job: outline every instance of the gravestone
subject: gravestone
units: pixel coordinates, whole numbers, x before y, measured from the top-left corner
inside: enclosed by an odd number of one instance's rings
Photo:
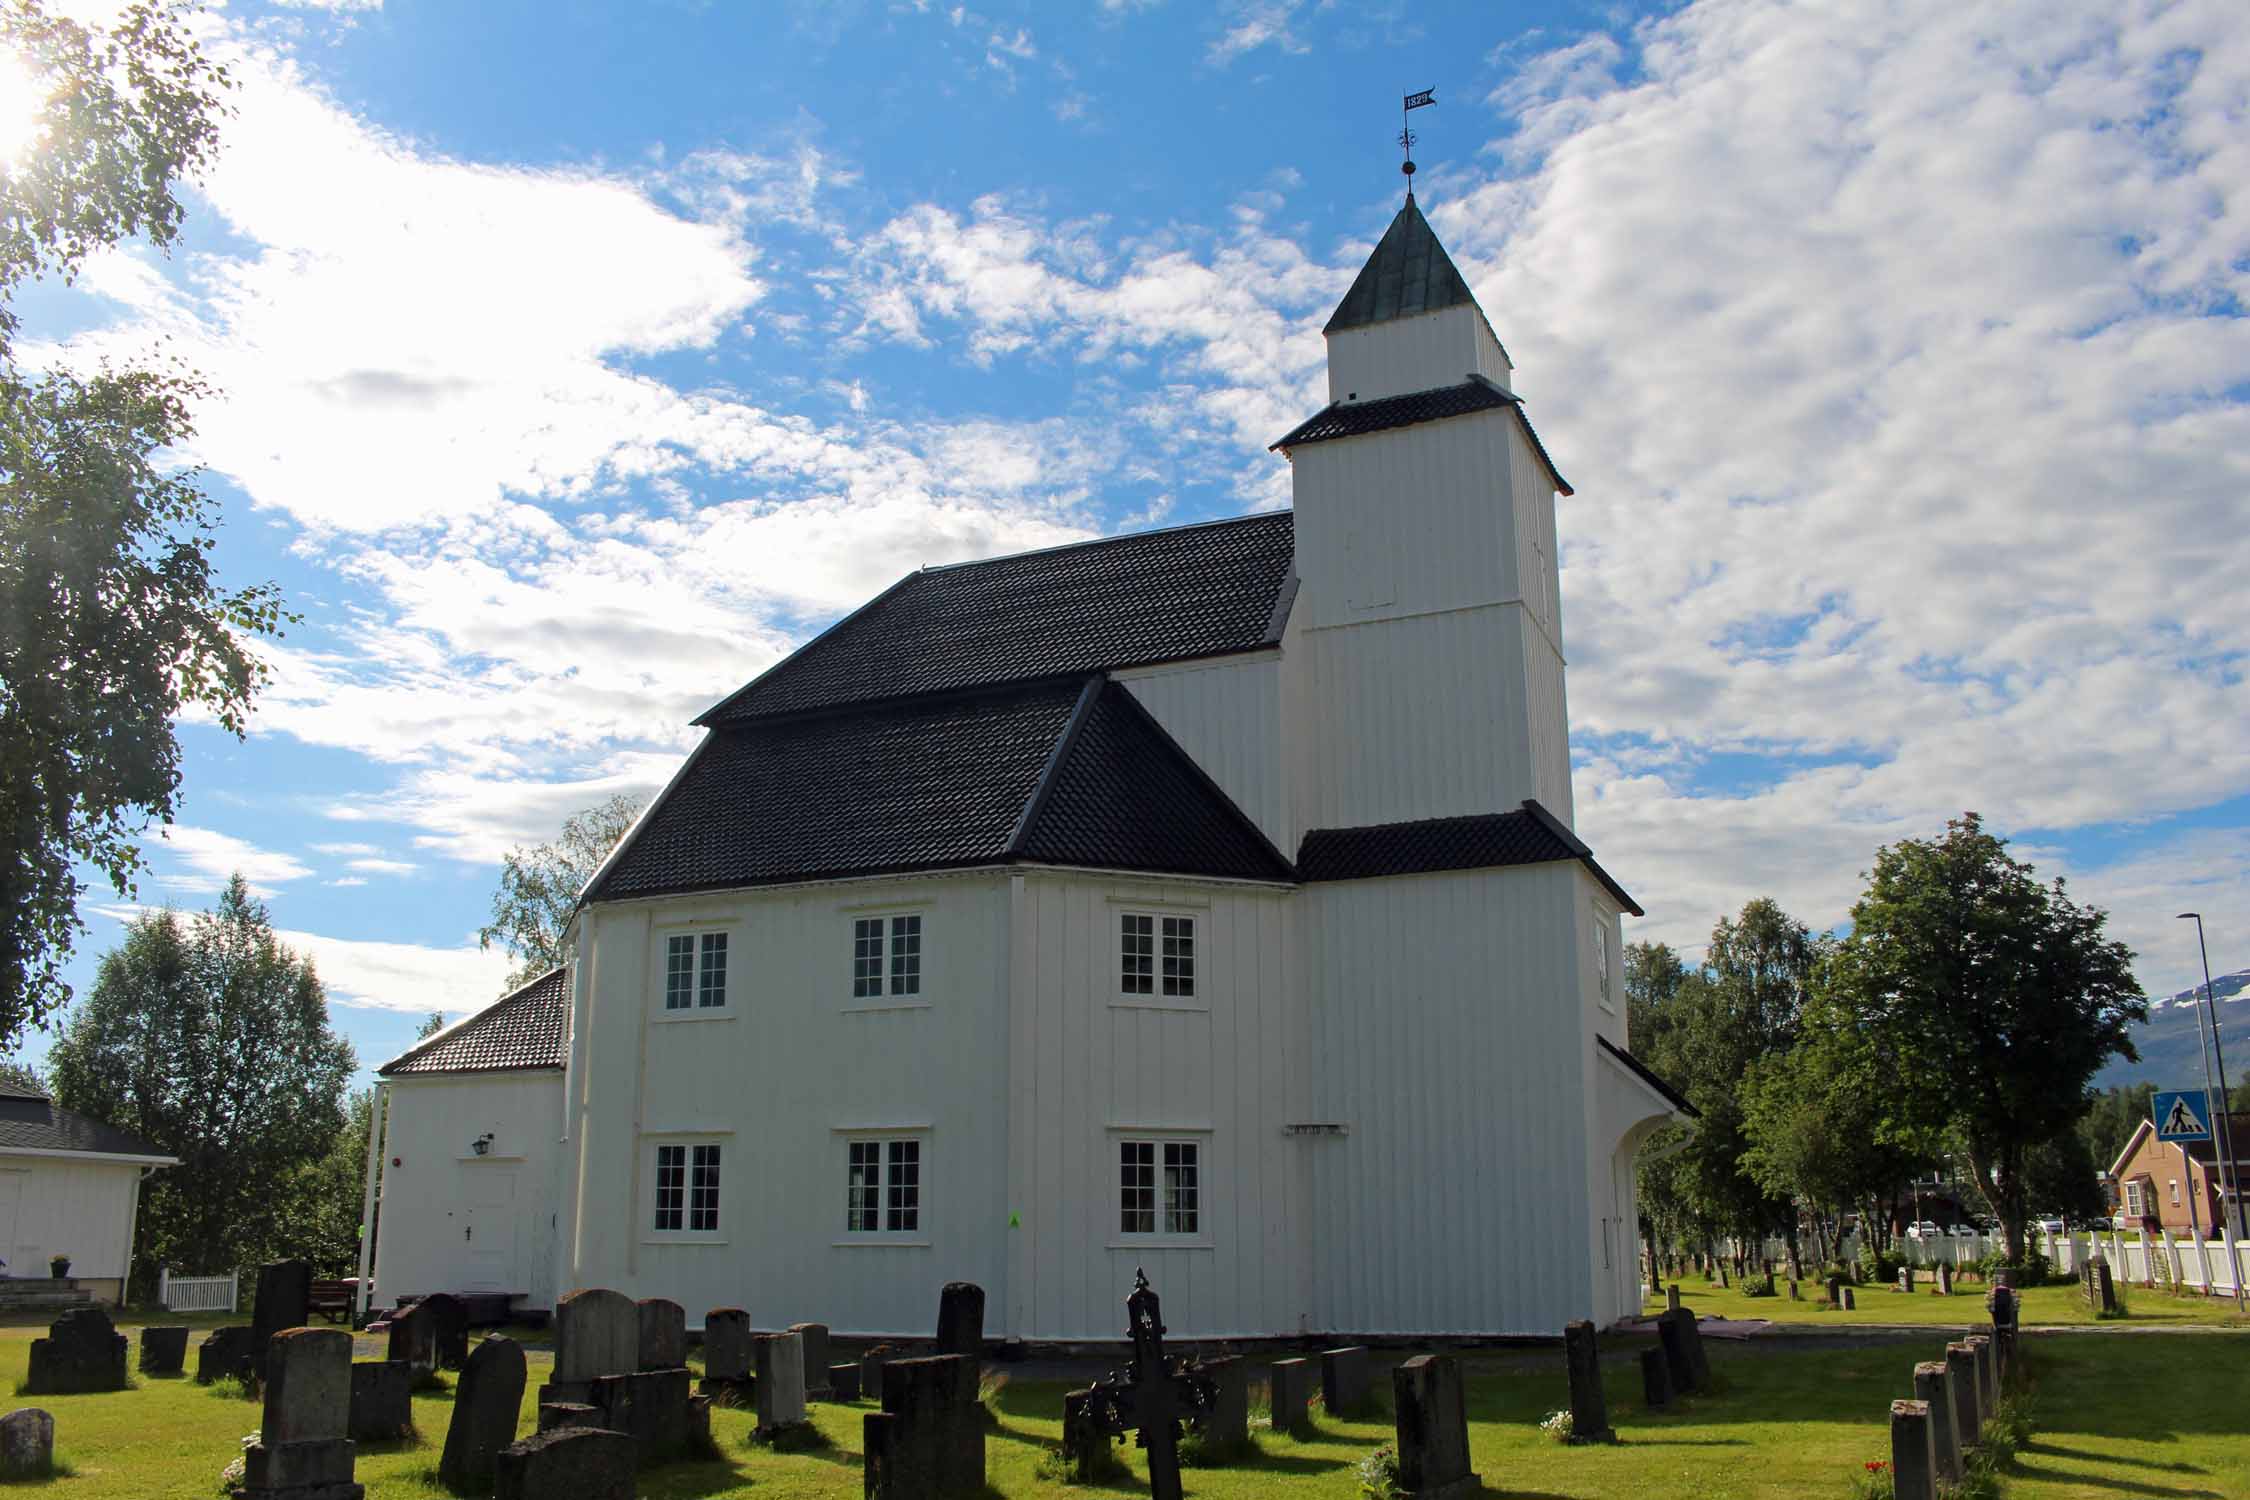
[[[1678,1312],[1681,1308],[1679,1287],[1675,1284],[1666,1288],[1667,1312]]]
[[[686,1454],[692,1445],[690,1373],[684,1367],[667,1370],[636,1372],[598,1377],[589,1382],[588,1403],[598,1411],[598,1425],[604,1429],[626,1433],[632,1440],[640,1465],[648,1466],[669,1462]]]
[[[440,1292],[422,1298],[416,1305],[432,1326],[437,1365],[442,1368],[457,1369],[464,1367],[468,1356],[469,1319],[467,1305],[451,1294]]]
[[[563,1297],[556,1307],[554,1321],[554,1364],[549,1383],[541,1388],[540,1401],[583,1402],[591,1400],[591,1383],[599,1379],[635,1373],[639,1368],[639,1309],[633,1300],[607,1289],[582,1289]]]
[[[521,1346],[506,1337],[492,1336],[481,1341],[462,1368],[440,1463],[440,1479],[452,1488],[482,1490],[492,1483],[497,1452],[514,1441],[526,1380],[526,1360]]]
[[[1310,1431],[1309,1404],[1313,1379],[1313,1367],[1307,1358],[1292,1358],[1275,1362],[1269,1369],[1269,1416],[1273,1431],[1300,1434]]]
[[[1850,1285],[1846,1285],[1841,1288],[1842,1298],[1842,1307],[1844,1311],[1856,1311],[1856,1293],[1854,1287]]]
[[[1992,1333],[1999,1380],[2003,1387],[2007,1386],[2014,1362],[2017,1333],[2018,1304],[2012,1282],[2001,1282],[1991,1287],[1986,1299],[1992,1322]]]
[[[687,1442],[690,1455],[710,1456],[716,1453],[711,1434],[712,1397],[694,1392],[687,1396]]]
[[[638,1367],[643,1370],[678,1368],[686,1364],[686,1335],[685,1312],[681,1305],[666,1298],[642,1299],[637,1305],[638,1323]]]
[[[802,1345],[804,1382],[808,1399],[828,1395],[829,1347],[829,1327],[819,1323],[798,1323],[790,1326],[787,1331],[798,1336]]]
[[[854,1362],[834,1364],[829,1367],[828,1376],[829,1394],[831,1399],[840,1402],[858,1401],[860,1394],[860,1365]]]
[[[966,1282],[951,1282],[943,1286],[935,1344],[938,1354],[959,1354],[976,1361],[982,1357],[985,1302],[985,1294],[981,1286]]]
[[[1843,1293],[1844,1285],[1844,1277],[1832,1273],[1826,1279],[1826,1286],[1828,1294],[1828,1300],[1832,1308],[1841,1309],[1844,1305]]]
[[[1801,1301],[1800,1283],[1796,1278],[1790,1278],[1787,1284],[1788,1288],[1787,1295],[1790,1301]]]
[[[2119,1309],[2110,1268],[2106,1258],[2098,1254],[2089,1258],[2082,1269],[2083,1286],[2089,1311],[2097,1316],[2114,1315]]]
[[[185,1326],[147,1326],[140,1330],[138,1368],[141,1373],[155,1376],[183,1374],[189,1331]]]
[[[1891,1481],[1894,1500],[1938,1500],[1932,1438],[1932,1419],[1928,1404],[1921,1400],[1896,1400],[1891,1405]]]
[[[1471,1471],[1463,1386],[1458,1366],[1451,1356],[1428,1354],[1412,1357],[1392,1371],[1399,1483],[1402,1492],[1419,1500],[1448,1500],[1477,1495],[1481,1490],[1480,1478]]]
[[[588,1427],[565,1427],[539,1433],[505,1448],[495,1458],[493,1500],[633,1500],[637,1493],[635,1452],[631,1439],[621,1433]]]
[[[1650,1346],[1640,1350],[1638,1357],[1642,1380],[1645,1406],[1647,1410],[1661,1410],[1669,1407],[1672,1396],[1672,1384],[1669,1365],[1662,1347]]]
[[[1692,1322],[1684,1312],[1676,1314],[1668,1313],[1658,1319],[1659,1348],[1667,1368],[1671,1391],[1681,1395],[1692,1393],[1696,1389],[1695,1367],[1688,1342],[1697,1336]]]
[[[1348,1346],[1325,1351],[1321,1355],[1322,1390],[1324,1408],[1331,1417],[1346,1418],[1369,1411],[1373,1393],[1371,1352],[1366,1346]]]
[[[743,1308],[712,1309],[706,1314],[703,1343],[704,1378],[697,1389],[706,1394],[738,1393],[747,1390],[751,1375],[751,1333],[749,1316]]]
[[[105,1309],[91,1305],[71,1309],[51,1324],[47,1337],[31,1342],[24,1395],[77,1394],[122,1390],[127,1386],[127,1339],[116,1332]]]
[[[400,1310],[394,1310],[388,1320],[387,1361],[406,1364],[412,1373],[412,1379],[418,1381],[434,1375],[440,1364],[438,1321],[435,1314],[423,1303],[418,1302]]]
[[[1589,1320],[1576,1320],[1565,1325],[1564,1348],[1574,1438],[1583,1441],[1615,1441],[1615,1434],[1608,1422],[1594,1325]]]
[[[976,1399],[977,1366],[968,1355],[945,1355],[892,1361],[883,1368],[882,1411],[867,1414],[862,1421],[866,1500],[945,1500],[954,1496],[980,1493],[985,1483],[985,1427],[983,1409]]]
[[[406,1361],[356,1361],[351,1368],[348,1433],[354,1442],[391,1441],[413,1436],[411,1394],[415,1371]]]
[[[1964,1340],[1975,1353],[1978,1378],[1979,1410],[1988,1418],[1996,1412],[1999,1393],[1996,1364],[1991,1340],[1988,1335],[1972,1334]]]
[[[348,1435],[352,1378],[352,1336],[344,1330],[297,1327],[277,1332],[265,1347],[263,1417],[259,1437],[244,1446],[245,1483],[233,1492],[237,1500],[272,1497],[276,1500],[361,1500],[363,1489],[353,1478],[355,1446]]]
[[[1898,1290],[1903,1293],[1912,1294],[1915,1284],[1915,1273],[1912,1264],[1901,1265],[1898,1275]]]
[[[1953,1269],[1950,1263],[1940,1261],[1936,1271],[1937,1295],[1951,1297],[1953,1290]]]
[[[537,1432],[544,1432],[566,1427],[598,1427],[600,1414],[594,1406],[578,1403],[546,1403],[538,1406]]]
[[[807,1421],[804,1356],[802,1335],[791,1332],[756,1336],[753,1346],[756,1423],[753,1436],[769,1442],[787,1430],[801,1428]]]
[[[879,1402],[882,1389],[882,1370],[887,1364],[903,1355],[903,1351],[888,1345],[876,1345],[864,1352],[859,1361],[861,1398]]]
[[[1113,1373],[1066,1402],[1066,1422],[1073,1445],[1067,1458],[1076,1472],[1087,1479],[1098,1477],[1109,1438],[1137,1430],[1137,1443],[1147,1454],[1151,1500],[1183,1500],[1179,1448],[1181,1419],[1211,1415],[1219,1403],[1215,1380],[1182,1364],[1164,1351],[1160,1299],[1142,1272],[1136,1271],[1135,1287],[1125,1302],[1133,1356],[1126,1374]]]
[[[54,1423],[51,1414],[37,1408],[20,1408],[0,1417],[0,1477],[15,1478],[45,1477],[53,1472]]]
[[[1238,1355],[1201,1360],[1187,1367],[1194,1375],[1211,1383],[1212,1403],[1209,1411],[1196,1414],[1191,1420],[1208,1457],[1223,1459],[1240,1455],[1249,1449],[1248,1368]]]
[[[1066,1484],[1098,1484],[1116,1471],[1111,1452],[1112,1438],[1098,1413],[1100,1394],[1092,1388],[1079,1388],[1065,1393],[1061,1452],[1066,1472]]]
[[[198,1345],[197,1383],[208,1384],[227,1378],[236,1378],[248,1382],[255,1379],[253,1330],[247,1324],[212,1329]]]
[[[1937,1480],[1948,1485],[1958,1483],[1961,1477],[1961,1448],[1956,1432],[1946,1364],[1941,1361],[1916,1363],[1913,1370],[1913,1397],[1927,1404],[1930,1414],[1934,1470]]]
[[[309,1263],[300,1259],[288,1259],[265,1264],[259,1270],[253,1305],[253,1338],[258,1349],[263,1350],[273,1336],[285,1330],[306,1325],[310,1318],[309,1305],[312,1275]]]
[[[1956,1440],[1965,1461],[1969,1449],[1981,1446],[1981,1418],[1975,1352],[1965,1343],[1954,1342],[1946,1345],[1947,1388],[1952,1402]]]

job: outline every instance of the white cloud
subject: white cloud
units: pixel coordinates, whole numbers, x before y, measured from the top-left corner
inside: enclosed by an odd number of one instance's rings
[[[309,846],[316,852],[338,856],[372,856],[382,853],[381,847],[375,844],[352,842],[319,842]]]
[[[499,949],[484,951],[470,944],[454,948],[337,938],[303,931],[276,930],[277,939],[312,960],[331,1004],[420,1014],[438,1010],[456,1014],[484,1007],[501,996],[511,960]],[[383,1059],[363,1058],[370,1065]]]
[[[1290,30],[1290,23],[1299,7],[1299,0],[1229,0],[1223,33],[1211,43],[1206,52],[1206,61],[1216,66],[1225,66],[1241,55],[1270,44],[1285,52],[1303,52],[1307,46]]]
[[[348,860],[345,868],[367,874],[379,874],[402,876],[418,872],[419,866],[413,862],[382,858],[367,857]]]
[[[241,873],[256,896],[269,897],[275,886],[313,874],[312,870],[290,855],[263,849],[245,840],[211,829],[175,824],[162,829],[143,848],[162,865],[168,862],[176,867],[156,870],[155,883],[168,890],[206,894],[220,890],[232,875]]]

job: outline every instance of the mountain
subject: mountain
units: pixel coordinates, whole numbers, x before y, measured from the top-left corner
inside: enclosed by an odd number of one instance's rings
[[[2118,1058],[2094,1078],[2097,1089],[2152,1081],[2161,1089],[2203,1088],[2205,1075],[2199,1052],[2199,1032],[2202,986],[2166,997],[2151,997],[2149,1021],[2132,1029],[2132,1039],[2141,1059],[2137,1063]],[[2229,1085],[2238,1087],[2250,1073],[2250,969],[2213,978],[2212,985]]]

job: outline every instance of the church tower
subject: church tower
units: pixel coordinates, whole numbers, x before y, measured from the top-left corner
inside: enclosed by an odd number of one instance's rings
[[[1572,809],[1555,526],[1555,495],[1571,493],[1538,441],[1514,392],[1513,366],[1475,298],[1410,194],[1325,328],[1331,404],[1274,445],[1292,462],[1299,593],[1290,619],[1294,714],[1303,746],[1292,783],[1297,828],[1355,827],[1514,810],[1531,799],[1568,825]]]

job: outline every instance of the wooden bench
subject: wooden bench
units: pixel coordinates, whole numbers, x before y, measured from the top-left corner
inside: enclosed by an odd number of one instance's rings
[[[356,1279],[313,1280],[308,1299],[308,1312],[326,1317],[330,1322],[345,1322],[350,1320],[355,1310],[358,1284]]]

